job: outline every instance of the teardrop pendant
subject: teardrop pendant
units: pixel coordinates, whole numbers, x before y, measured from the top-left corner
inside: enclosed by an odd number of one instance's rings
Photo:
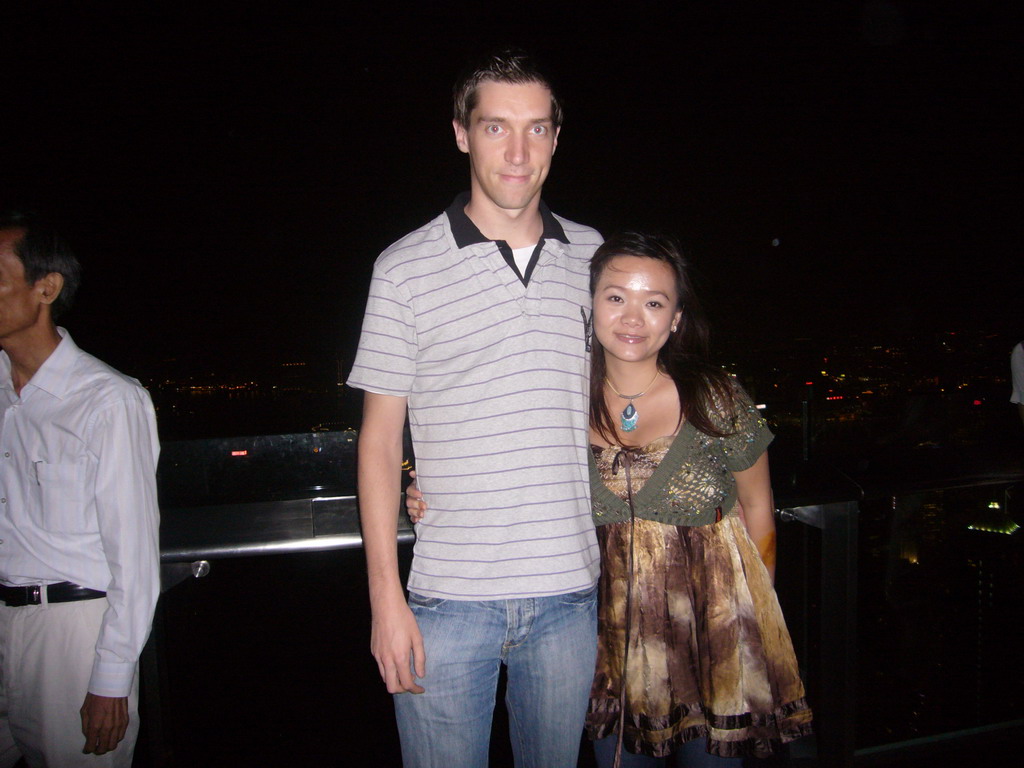
[[[631,400],[626,407],[621,413],[621,427],[624,433],[633,431],[637,428],[638,414]]]

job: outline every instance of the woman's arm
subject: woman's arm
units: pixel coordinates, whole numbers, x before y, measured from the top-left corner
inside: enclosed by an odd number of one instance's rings
[[[776,540],[774,516],[774,502],[770,480],[768,456],[766,451],[758,459],[753,466],[745,470],[733,473],[737,486],[738,498],[743,510],[743,519],[749,534],[757,549],[774,583],[776,556]]]

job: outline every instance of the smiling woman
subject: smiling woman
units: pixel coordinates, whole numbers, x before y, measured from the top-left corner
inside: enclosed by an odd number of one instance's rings
[[[648,258],[623,255],[613,258],[601,271],[594,297],[594,332],[604,352],[606,396],[613,396],[629,401],[621,413],[621,429],[625,432],[636,431],[639,419],[634,400],[649,395],[647,402],[655,413],[678,420],[677,408],[671,408],[671,381],[658,370],[658,353],[678,326],[683,313],[679,307],[674,275],[668,264]],[[652,436],[669,433],[660,431],[671,426],[645,421],[643,432]],[[634,391],[638,394],[630,395],[622,393]]]
[[[608,443],[618,442],[612,414],[623,408],[622,400],[644,399],[642,410],[658,414],[657,421],[649,417],[637,431],[630,430],[630,444],[643,444],[643,438],[675,433],[679,424],[687,420],[709,435],[718,432],[706,411],[709,391],[729,405],[733,394],[730,380],[722,371],[707,363],[709,330],[701,304],[693,288],[688,265],[676,243],[666,238],[627,232],[613,236],[597,251],[591,264],[591,291],[594,297],[594,319],[597,347],[592,362],[591,395],[595,427]]]
[[[609,238],[596,252],[591,267],[596,342],[592,366],[590,490],[601,555],[598,657],[587,724],[600,767],[660,765],[656,759],[679,753],[687,766],[716,765],[749,754],[770,754],[775,742],[792,740],[810,731],[810,717],[792,646],[772,584],[775,565],[774,511],[766,450],[773,436],[740,386],[706,362],[706,328],[682,254],[672,240],[626,232]],[[617,424],[612,416],[628,400]]]

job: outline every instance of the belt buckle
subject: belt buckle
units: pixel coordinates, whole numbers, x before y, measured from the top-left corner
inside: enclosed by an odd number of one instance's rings
[[[41,595],[42,591],[42,585],[35,584],[29,587],[29,604],[34,605],[39,605],[42,601]]]

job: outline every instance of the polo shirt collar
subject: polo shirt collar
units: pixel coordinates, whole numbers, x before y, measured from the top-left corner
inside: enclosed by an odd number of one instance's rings
[[[466,191],[458,195],[453,202],[446,210],[452,232],[458,248],[464,248],[474,244],[492,242],[480,232],[478,228],[466,214],[464,210],[470,199],[470,192]],[[558,240],[568,245],[569,241],[561,225],[542,199],[539,204],[539,211],[542,219],[543,227],[541,238],[545,240]]]

